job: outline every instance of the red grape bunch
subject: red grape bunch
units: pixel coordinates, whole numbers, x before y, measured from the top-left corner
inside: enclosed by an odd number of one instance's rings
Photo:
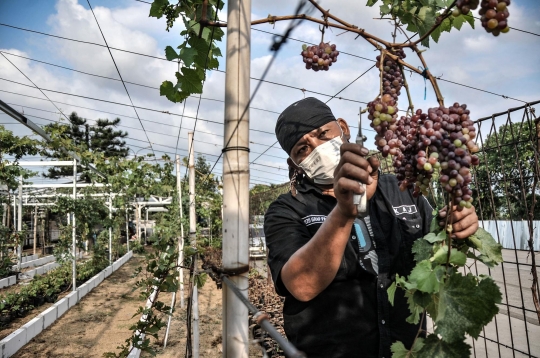
[[[509,12],[507,8],[510,4],[510,0],[482,0],[480,4],[481,8],[479,11],[479,15],[481,15],[481,21],[482,25],[486,30],[488,32],[497,37],[500,33],[507,33],[510,29],[507,20],[509,16]]]
[[[315,71],[323,70],[328,71],[329,67],[336,61],[339,54],[339,51],[336,50],[336,45],[328,43],[321,42],[318,46],[316,45],[312,46],[302,45],[302,50],[301,54],[303,58],[303,61],[306,65],[306,69],[311,69]]]
[[[398,63],[388,56],[384,58],[383,70],[380,75],[382,76],[383,84],[383,94],[388,94],[396,100],[400,94],[400,91],[403,85],[403,80],[402,73],[398,64]],[[403,59],[406,57],[405,53],[403,49],[399,49],[391,52],[396,55],[401,59]],[[377,60],[376,64],[377,68],[380,68],[380,63],[381,57],[380,55],[375,59]]]
[[[393,156],[393,164],[401,190],[413,189],[413,196],[427,195],[430,182],[435,172],[439,173],[438,179],[443,189],[452,195],[453,204],[463,207],[472,207],[472,192],[468,185],[472,180],[470,167],[479,164],[479,158],[472,153],[478,152],[478,148],[474,141],[476,133],[466,105],[457,103],[448,108],[442,106],[431,108],[425,114],[420,109],[410,117],[401,117],[398,121],[395,114],[387,121],[388,109],[395,104],[392,98],[383,96],[382,100],[378,99],[369,103],[369,117],[372,121],[371,125],[377,132],[375,139],[377,147],[382,153],[383,157]]]
[[[389,154],[394,155],[398,155],[399,143],[394,140],[394,131],[396,130],[397,114],[398,110],[395,99],[389,94],[385,94],[381,97],[367,104],[369,113],[368,117],[371,121],[370,125],[376,132],[375,142],[379,151],[381,151],[385,157]]]
[[[467,15],[468,15],[471,10],[475,10],[478,6],[480,2],[480,0],[457,0],[456,4],[456,8],[453,10],[452,15],[456,17],[462,15],[460,14]]]
[[[479,164],[479,158],[471,153],[476,153],[479,149],[473,140],[476,135],[473,123],[469,116],[470,113],[465,104],[454,103],[454,105],[448,108],[432,108],[428,111],[430,119],[433,119],[435,123],[440,123],[443,134],[443,139],[439,148],[440,158],[440,172],[439,181],[443,187],[447,192],[452,194],[454,204],[463,207],[471,208],[472,202],[472,191],[467,186],[472,180],[470,168]]]

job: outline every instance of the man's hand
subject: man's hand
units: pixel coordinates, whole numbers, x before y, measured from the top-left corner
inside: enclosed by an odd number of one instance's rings
[[[364,194],[364,188],[360,183],[366,184],[367,196],[368,201],[372,197],[375,192],[377,186],[379,161],[376,157],[365,158],[369,153],[368,149],[354,143],[344,143],[341,147],[341,159],[334,173],[334,194],[338,202],[337,207],[341,214],[348,218],[356,217],[357,213],[356,205],[353,204],[353,194]]]
[[[478,218],[475,211],[474,206],[468,209],[459,207],[454,205],[452,208],[452,213],[449,222],[452,222],[452,238],[460,239],[464,239],[475,233],[478,228]],[[440,212],[446,212],[446,206]]]

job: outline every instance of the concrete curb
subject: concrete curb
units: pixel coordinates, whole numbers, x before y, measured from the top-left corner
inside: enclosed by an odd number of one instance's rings
[[[76,304],[89,292],[96,287],[108,276],[119,268],[133,256],[133,252],[130,251],[110,266],[105,269],[72,292],[41,313],[33,319],[5,338],[0,341],[0,346],[1,358],[7,358],[13,355],[26,344],[35,337],[52,324],[66,312],[70,308]]]
[[[16,275],[14,275],[0,280],[0,289],[6,287],[16,284]]]

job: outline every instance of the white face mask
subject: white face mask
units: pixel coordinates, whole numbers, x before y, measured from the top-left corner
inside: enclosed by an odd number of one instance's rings
[[[316,147],[301,163],[297,164],[314,183],[326,185],[333,184],[334,176],[334,172],[340,160],[340,148],[343,143],[341,136],[338,136]]]

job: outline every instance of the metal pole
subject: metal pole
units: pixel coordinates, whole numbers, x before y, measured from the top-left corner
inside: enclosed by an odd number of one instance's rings
[[[112,227],[109,227],[109,262],[111,266],[112,264]],[[112,199],[109,195],[108,203],[109,209],[109,219],[112,220]]]
[[[73,291],[76,291],[76,258],[77,260],[76,251],[76,224],[75,213],[73,210],[72,215],[72,251],[73,255],[72,268],[72,285]],[[76,197],[77,173],[77,161],[75,158],[73,161],[73,199],[75,203]]]
[[[142,246],[142,242],[140,234],[140,224],[141,208],[137,200],[136,205],[136,217],[137,215],[136,221],[137,239]]]
[[[184,239],[183,216],[182,194],[181,191],[180,164],[180,156],[176,154],[176,171],[177,187],[179,203],[180,220],[181,234],[178,241],[178,250],[179,252],[177,261],[177,265],[179,266],[183,264],[183,251]],[[164,348],[166,348],[169,334],[172,317],[172,313],[175,306],[176,298],[177,291],[173,292],[170,312],[168,320],[167,327],[164,340]],[[178,267],[179,277],[180,297],[180,306],[183,310],[184,306],[184,293],[183,270],[181,267]]]
[[[188,135],[189,169],[189,197],[190,201],[189,212],[190,234],[190,243],[193,248],[196,248],[196,218],[195,195],[195,177],[194,154],[194,142],[193,140],[194,132],[189,132]],[[192,298],[192,320],[193,318],[192,327],[193,331],[192,354],[193,358],[199,358],[199,322],[198,299],[198,292],[197,285],[194,283]],[[194,269],[193,275],[197,275],[197,254],[193,255]]]
[[[13,195],[13,230],[14,228],[14,231],[17,226],[17,213],[16,215],[17,209],[16,197],[17,196]]]
[[[37,247],[37,206],[36,204],[34,211],[33,230],[33,255],[37,254],[36,253]]]
[[[17,260],[18,258],[17,269],[19,273],[21,271],[22,255],[22,243],[21,239],[22,233],[22,187],[23,179],[21,175],[19,182],[18,195],[18,214],[17,227],[19,238],[18,236],[19,244],[17,248]]]
[[[251,0],[228,0],[226,64],[225,95],[223,167],[223,201],[224,209],[223,232],[223,267],[230,270],[246,267],[249,263],[248,247],[249,209],[249,115],[250,81],[250,42]],[[248,310],[229,287],[223,287],[223,357],[247,358],[249,345],[248,324]],[[230,278],[246,297],[248,289],[247,272]]]
[[[126,239],[127,251],[128,253],[130,249],[129,246],[129,217],[128,213],[127,204],[126,205]]]
[[[232,281],[229,277],[223,275],[222,279],[225,286],[232,290],[232,291],[253,315],[254,319],[260,327],[270,335],[280,346],[283,350],[286,357],[295,358],[306,358],[306,355],[295,347],[284,337],[277,330],[270,322],[267,314],[258,310],[245,296]]]
[[[178,261],[179,265],[183,264],[184,260],[184,255],[183,251],[184,243],[184,236],[183,215],[183,211],[182,192],[181,188],[180,165],[180,156],[176,154],[176,160],[177,164],[176,168],[177,182],[177,187],[179,199],[180,221],[181,232],[181,236],[179,242],[179,254]],[[179,268],[180,295],[180,300],[181,308],[184,308],[184,281],[183,268]]]
[[[147,235],[148,223],[148,208],[149,210],[148,206],[146,209],[146,213],[145,228],[145,245],[147,245],[147,241],[148,233]]]

